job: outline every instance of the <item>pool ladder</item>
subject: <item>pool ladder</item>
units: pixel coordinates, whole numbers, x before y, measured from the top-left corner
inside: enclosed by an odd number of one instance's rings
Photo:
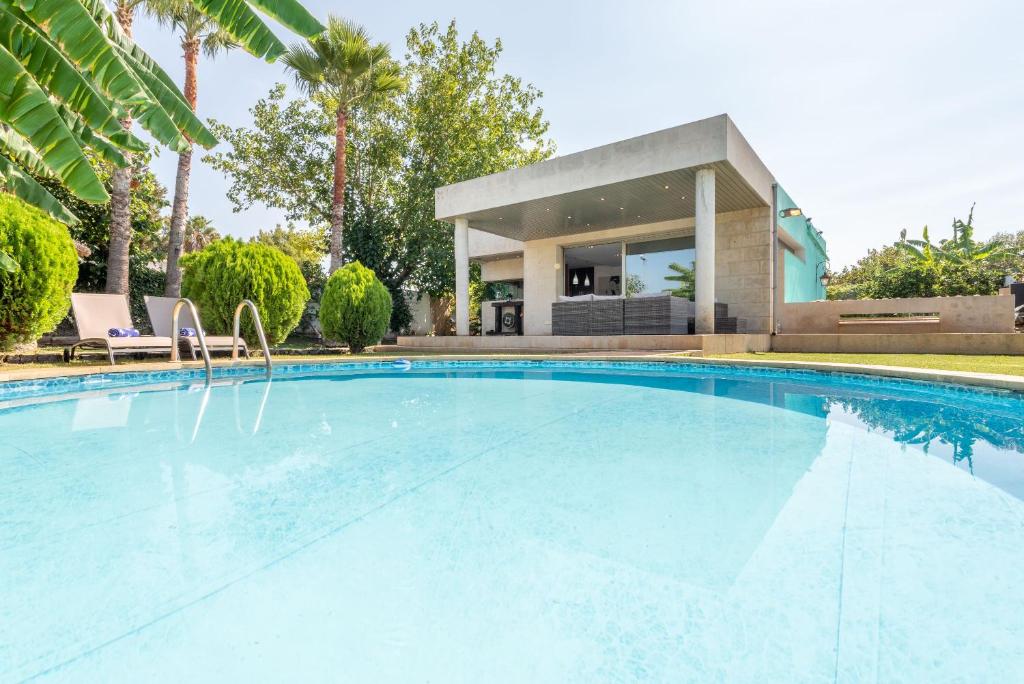
[[[180,312],[183,307],[188,307],[189,311],[196,326],[196,334],[205,368],[205,384],[210,385],[212,378],[212,365],[205,334],[198,312],[193,302],[187,298],[179,298],[172,309],[172,342],[170,360],[174,362],[179,360],[179,351],[178,347],[180,329],[178,325]],[[251,300],[245,299],[236,307],[233,323],[233,335],[231,359],[233,364],[238,362],[239,356],[238,352],[240,337],[240,318],[245,307],[250,310],[264,357],[267,378],[271,379],[272,369],[272,362],[262,323],[256,306]]]

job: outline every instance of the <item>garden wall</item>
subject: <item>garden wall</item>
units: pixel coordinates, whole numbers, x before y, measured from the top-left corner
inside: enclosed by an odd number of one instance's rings
[[[989,296],[968,296],[867,300],[840,300],[781,304],[778,311],[779,333],[785,335],[854,335],[858,334],[887,335],[941,333],[1015,333],[1013,297],[1008,294]]]

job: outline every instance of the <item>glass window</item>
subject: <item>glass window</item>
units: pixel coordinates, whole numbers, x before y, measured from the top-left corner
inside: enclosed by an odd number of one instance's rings
[[[693,237],[683,237],[628,243],[626,247],[626,276],[625,293],[627,297],[653,293],[670,293],[690,300],[694,299],[694,275],[695,243]]]

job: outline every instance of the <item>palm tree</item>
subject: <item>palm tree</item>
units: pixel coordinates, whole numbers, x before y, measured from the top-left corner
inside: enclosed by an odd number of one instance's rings
[[[111,175],[109,239],[105,290],[109,293],[128,294],[129,286],[129,262],[132,233],[130,207],[131,183],[134,169],[130,166],[114,168]],[[127,38],[131,39],[135,9],[143,0],[117,0],[115,7],[115,15],[122,30]],[[124,130],[130,132],[132,125],[132,115],[127,113],[120,120],[120,124]],[[125,152],[125,158],[131,164],[132,154]]]
[[[319,96],[325,104],[334,110],[336,126],[335,154],[330,237],[330,273],[343,264],[343,230],[346,163],[347,125],[351,109],[361,101],[395,94],[405,89],[406,83],[400,74],[398,65],[391,59],[389,47],[380,43],[374,45],[363,27],[331,15],[328,20],[326,32],[310,39],[307,44],[294,44],[283,57],[284,64],[294,72],[297,85],[311,96]]]
[[[183,245],[183,249],[184,253],[189,253],[201,250],[213,242],[221,239],[221,236],[210,220],[201,215],[198,215],[189,217],[185,230]]]
[[[197,69],[200,49],[208,57],[239,46],[232,37],[218,25],[216,21],[199,11],[190,0],[146,0],[147,11],[161,24],[169,26],[180,31],[185,63],[184,97],[189,107],[195,112],[197,103]],[[179,297],[180,293],[181,277],[178,261],[182,251],[188,214],[188,195],[192,158],[192,149],[179,153],[171,217],[166,269],[165,296]]]
[[[665,276],[664,279],[679,284],[670,292],[674,296],[686,299],[693,300],[695,293],[695,265],[688,267],[683,266],[675,262],[669,264],[668,268],[675,273],[671,275]]]

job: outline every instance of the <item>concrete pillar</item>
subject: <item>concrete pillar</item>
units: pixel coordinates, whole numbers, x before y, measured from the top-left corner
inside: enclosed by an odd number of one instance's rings
[[[715,242],[716,224],[715,171],[710,168],[703,168],[696,171],[695,204],[695,256],[696,262],[695,285],[695,301],[696,307],[695,330],[696,334],[714,334],[715,312],[715,269],[716,249]]]
[[[471,333],[469,327],[470,315],[469,274],[468,219],[456,217],[454,231],[455,288],[456,308],[456,335],[461,336],[467,336]]]

